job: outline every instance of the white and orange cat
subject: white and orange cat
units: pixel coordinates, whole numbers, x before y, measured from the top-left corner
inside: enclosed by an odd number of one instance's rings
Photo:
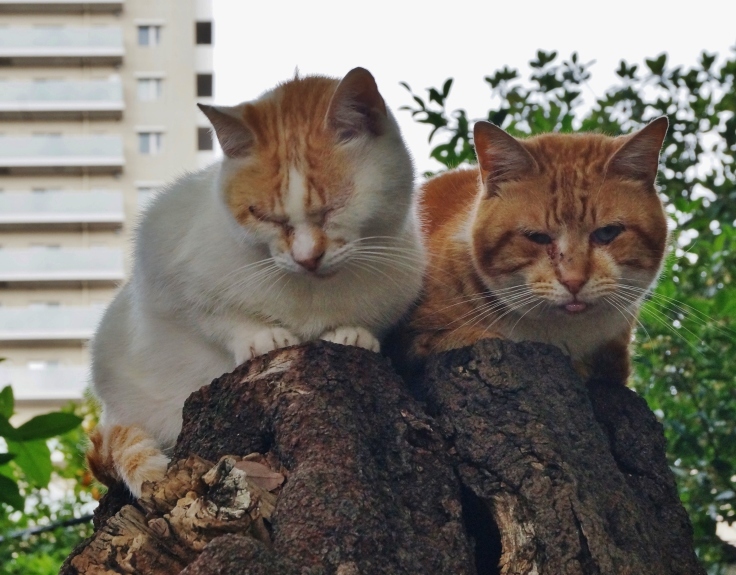
[[[213,125],[225,155],[221,162],[174,182],[157,197],[138,227],[133,275],[110,305],[93,341],[92,389],[103,405],[101,425],[93,434],[87,461],[96,477],[107,484],[122,479],[134,495],[139,495],[143,481],[161,478],[168,462],[165,451],[173,445],[181,428],[183,403],[192,392],[252,357],[278,348],[318,339],[379,351],[379,341],[407,310],[419,294],[425,262],[412,206],[414,169],[397,124],[367,70],[357,67],[340,80],[317,76],[294,79],[271,90],[253,102],[230,108],[200,106]]]
[[[545,134],[519,141],[487,121],[475,124],[474,135],[479,168],[454,170],[427,181],[420,193],[420,212],[424,218],[423,232],[429,260],[424,299],[411,315],[405,335],[409,340],[409,355],[417,364],[432,353],[472,344],[480,339],[496,337],[516,341],[534,341],[552,344],[567,352],[583,376],[625,382],[629,372],[628,348],[641,301],[658,277],[669,235],[664,209],[655,188],[659,154],[669,123],[663,116],[631,136],[611,137],[595,134]]]

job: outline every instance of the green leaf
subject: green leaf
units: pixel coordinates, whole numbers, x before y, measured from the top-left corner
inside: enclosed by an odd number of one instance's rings
[[[22,441],[51,438],[69,431],[77,427],[81,423],[82,419],[75,415],[69,413],[55,412],[34,417],[22,425],[16,430],[18,438]]]
[[[0,502],[7,504],[18,510],[23,511],[25,503],[23,496],[19,492],[18,486],[15,481],[3,475],[0,475]]]
[[[37,440],[23,442],[7,441],[9,450],[16,454],[14,462],[24,473],[27,480],[36,487],[44,487],[48,485],[52,471],[51,454],[45,440]]]
[[[8,418],[4,416],[0,416],[0,437],[8,439],[20,439],[15,428],[11,425]]]
[[[3,465],[14,459],[17,456],[13,453],[0,453],[0,465]]]
[[[13,415],[14,407],[14,398],[12,388],[9,384],[0,391],[0,415],[8,419]]]
[[[435,102],[440,105],[443,105],[444,101],[444,96],[439,93],[435,88],[431,88],[428,90],[429,96],[429,100]]]
[[[446,99],[449,94],[453,82],[453,78],[448,78],[443,85],[442,92],[442,94]]]
[[[654,59],[646,59],[645,61],[647,65],[653,74],[658,75],[662,75],[666,64],[667,54],[663,52],[658,58]]]

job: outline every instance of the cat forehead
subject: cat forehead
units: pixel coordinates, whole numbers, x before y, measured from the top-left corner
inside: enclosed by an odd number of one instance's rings
[[[534,196],[532,202],[525,202],[530,217],[537,219],[543,216],[548,224],[567,225],[608,215],[615,212],[624,198],[620,197],[611,182],[606,182],[606,166],[622,143],[614,138],[592,134],[545,134],[522,141],[536,161],[538,170],[528,178],[509,183],[510,187],[525,195],[530,193]]]
[[[520,141],[535,159],[541,174],[561,184],[578,185],[579,181],[585,178],[589,180],[603,178],[609,161],[614,154],[623,144],[622,140],[599,134],[545,134]]]
[[[320,76],[309,76],[304,78],[297,78],[282,84],[263,94],[255,101],[246,105],[244,109],[244,118],[262,145],[276,137],[287,138],[297,132],[322,132],[325,126],[324,121],[333,95],[339,83],[337,79]]]

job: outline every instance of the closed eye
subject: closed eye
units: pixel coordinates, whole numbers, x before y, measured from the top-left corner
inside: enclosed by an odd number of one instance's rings
[[[310,213],[309,212],[308,217],[310,221],[318,225],[322,225],[323,224],[334,209],[330,207],[323,207]]]
[[[268,214],[254,206],[249,206],[249,211],[254,217],[260,221],[266,222],[282,226],[288,225],[289,218],[285,216],[281,216],[272,214]]]

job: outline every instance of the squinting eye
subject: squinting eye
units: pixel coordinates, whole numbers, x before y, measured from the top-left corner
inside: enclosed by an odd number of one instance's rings
[[[605,245],[613,241],[624,229],[624,226],[615,224],[617,225],[610,225],[596,229],[591,235],[594,242]]]
[[[266,214],[254,206],[249,206],[249,211],[254,217],[260,221],[266,222],[282,226],[286,225],[288,222],[288,218],[284,216],[281,216]]]
[[[540,233],[527,233],[526,236],[527,238],[535,243],[544,245],[552,243],[552,238],[548,234]]]

